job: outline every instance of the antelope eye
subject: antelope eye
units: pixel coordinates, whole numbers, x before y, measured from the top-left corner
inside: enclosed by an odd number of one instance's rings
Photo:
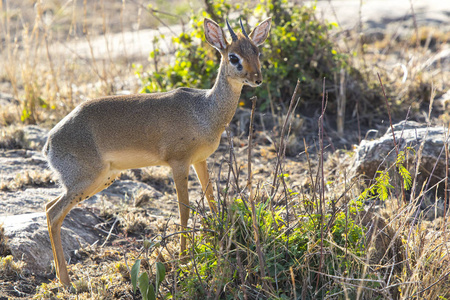
[[[239,58],[236,56],[232,54],[230,56],[229,54],[229,59],[232,64],[236,64],[239,63]]]

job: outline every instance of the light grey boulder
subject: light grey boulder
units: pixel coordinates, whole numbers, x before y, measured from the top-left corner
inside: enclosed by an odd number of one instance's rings
[[[32,213],[10,216],[0,217],[0,221],[3,225],[5,235],[7,238],[7,244],[16,260],[23,260],[26,264],[25,268],[32,273],[47,273],[51,271],[51,265],[53,260],[53,256],[49,237],[47,229],[47,223],[45,213]],[[82,246],[91,245],[104,238],[104,234],[94,227],[102,221],[94,214],[86,210],[78,208],[74,208],[65,219],[62,226],[61,237],[66,260],[75,258],[74,252]]]
[[[157,199],[163,196],[163,194],[147,184],[142,182],[129,180],[117,180],[116,182],[106,189],[99,193],[106,196],[111,196],[118,195],[125,198],[131,198],[138,194],[138,192],[142,191],[146,191],[152,199]]]
[[[431,187],[445,177],[446,164],[445,159],[446,129],[443,127],[429,127],[426,125],[411,121],[403,121],[393,126],[394,132],[399,151],[407,151],[405,147],[409,147],[415,151],[409,151],[408,156],[408,162],[410,174],[414,177],[415,164],[416,160],[420,162],[419,172],[417,175],[418,184],[420,187],[425,180],[429,181],[429,187]],[[356,175],[363,175],[368,179],[373,179],[376,175],[377,170],[383,170],[395,163],[397,158],[391,129],[389,128],[383,136],[374,140],[363,140],[355,151],[353,169]],[[423,146],[420,161],[418,159],[419,148],[423,142]],[[430,179],[431,172],[433,175]]]
[[[3,217],[6,216],[19,215],[32,213],[37,212],[44,212],[44,207],[46,203],[55,198],[61,193],[61,189],[54,187],[50,188],[27,188],[22,190],[12,191],[0,192],[0,224]]]

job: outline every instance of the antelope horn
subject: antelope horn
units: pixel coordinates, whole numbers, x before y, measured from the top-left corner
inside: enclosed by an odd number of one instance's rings
[[[231,27],[228,21],[228,19],[226,19],[226,23],[229,31],[232,38],[232,41],[237,41],[238,39],[237,35],[235,33]]]
[[[246,38],[250,39],[245,30],[241,19],[240,20],[240,24],[242,32]]]

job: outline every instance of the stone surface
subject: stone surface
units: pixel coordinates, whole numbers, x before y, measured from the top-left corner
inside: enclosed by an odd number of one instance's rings
[[[414,164],[420,152],[419,149],[423,142],[423,149],[421,153],[419,173],[417,174],[418,184],[421,188],[423,182],[429,179],[431,172],[433,175],[430,179],[429,187],[431,187],[445,177],[445,171],[446,167],[445,160],[445,149],[444,147],[447,130],[443,127],[429,127],[426,125],[411,121],[403,121],[393,126],[395,137],[400,151],[405,151],[407,147],[411,147],[416,152],[408,151],[408,160],[409,168],[414,178]],[[396,162],[396,153],[394,145],[392,132],[390,128],[384,135],[377,139],[371,141],[363,140],[355,151],[354,168],[356,175],[364,175],[369,179],[374,178],[377,170],[383,170]]]
[[[407,0],[387,1],[367,1],[361,2],[357,0],[335,0],[331,1],[323,1],[313,2],[317,7],[318,13],[331,22],[338,22],[344,30],[355,28],[359,25],[360,19],[363,23],[363,30],[380,29],[386,29],[391,25],[395,25],[409,23],[412,29],[412,22],[413,16],[411,10],[411,4],[414,8],[414,17],[418,25],[439,26],[443,29],[448,28],[449,24],[448,20],[448,16],[450,12],[450,2],[438,0],[420,0],[411,2]],[[361,19],[358,17],[361,13]],[[397,31],[402,28],[396,28]]]
[[[50,241],[47,229],[47,223],[45,213],[30,213],[11,216],[0,217],[0,221],[3,225],[8,242],[9,247],[13,256],[17,259],[26,262],[26,269],[32,273],[51,272],[51,264],[53,257]],[[74,208],[64,220],[61,233],[62,241],[66,259],[69,260],[80,246],[90,245],[103,238],[103,233],[93,227],[102,221],[94,214],[86,210],[78,208]]]

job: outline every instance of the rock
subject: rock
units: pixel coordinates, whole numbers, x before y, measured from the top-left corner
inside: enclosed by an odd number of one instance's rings
[[[7,216],[37,212],[44,212],[44,207],[47,202],[57,197],[61,193],[61,189],[53,187],[54,188],[45,188],[28,188],[24,190],[11,191],[5,192],[0,192],[0,224],[3,217]]]
[[[423,150],[421,155],[419,172],[417,175],[418,183],[417,187],[422,187],[422,183],[429,180],[430,175],[434,167],[433,175],[429,183],[430,187],[442,180],[445,176],[445,171],[446,167],[445,160],[445,151],[444,146],[446,130],[444,127],[427,127],[426,125],[411,121],[403,121],[393,126],[395,137],[400,151],[407,151],[405,147],[411,147],[415,152],[409,150],[407,154],[409,170],[414,179],[414,163],[417,159],[419,148],[423,142]],[[369,179],[373,179],[376,175],[376,171],[385,169],[396,161],[396,153],[390,127],[385,134],[379,138],[372,141],[363,140],[355,151],[354,168],[355,175],[364,175]],[[439,190],[442,192],[443,187]]]
[[[10,249],[13,256],[17,259],[26,262],[26,269],[32,273],[50,272],[53,256],[49,237],[47,229],[47,223],[45,213],[31,213],[12,216],[1,217],[0,222],[3,223],[4,233],[8,240],[7,244]],[[82,246],[91,245],[104,237],[102,232],[93,227],[102,221],[97,216],[89,211],[78,208],[74,208],[65,219],[62,226],[61,237],[66,259],[72,258],[75,250],[78,250]]]
[[[122,197],[126,197],[130,198],[133,197],[142,191],[146,191],[148,195],[152,198],[158,198],[162,197],[162,194],[152,187],[144,183],[130,180],[119,180],[106,189],[99,194],[110,196],[119,195]]]

